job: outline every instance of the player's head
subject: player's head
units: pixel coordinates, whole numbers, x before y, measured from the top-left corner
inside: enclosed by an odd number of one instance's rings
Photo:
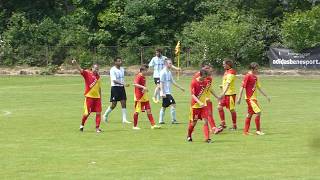
[[[208,72],[208,76],[212,74],[213,70],[213,69],[212,65],[208,62],[204,62],[203,64],[202,62],[201,69],[208,71],[206,72]]]
[[[253,73],[257,73],[258,72],[259,64],[255,62],[251,62],[249,65],[249,71],[250,69]]]
[[[171,69],[172,65],[172,60],[169,58],[168,57],[165,61],[165,66],[169,69]]]
[[[139,72],[143,74],[144,76],[148,71],[148,67],[149,69],[148,65],[144,64],[143,63],[140,67]]]
[[[120,67],[122,64],[122,58],[120,57],[115,57],[114,59],[114,63],[115,65]]]
[[[233,68],[233,60],[229,58],[224,58],[223,62],[223,66],[225,70],[227,70]]]
[[[200,72],[200,78],[202,79],[206,78],[209,74],[207,70],[203,69],[201,69]]]
[[[158,48],[154,51],[156,52],[156,56],[159,57],[162,55],[162,49]]]
[[[97,64],[93,64],[92,69],[91,67],[92,72],[97,74],[99,71],[99,65]]]

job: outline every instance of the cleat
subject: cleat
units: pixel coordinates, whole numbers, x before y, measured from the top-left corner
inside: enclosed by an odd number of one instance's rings
[[[96,132],[99,133],[103,132],[102,131],[102,129],[98,128],[96,128]]]
[[[224,129],[228,127],[224,124],[220,124],[218,128]]]
[[[154,125],[150,127],[152,128],[150,129],[160,129],[161,127],[162,126]]]
[[[236,131],[237,129],[237,127],[235,126],[231,128],[228,129],[231,131]]]
[[[247,136],[254,135],[252,133],[248,132],[243,132],[243,135]]]
[[[79,131],[80,130],[82,133],[84,129],[84,126],[80,125]]]
[[[256,131],[256,135],[264,135],[266,134],[260,131]]]
[[[177,121],[175,120],[170,123],[174,124],[181,124]]]
[[[190,142],[192,142],[193,141],[191,137],[187,137],[187,141]]]
[[[140,130],[140,128],[138,127],[134,127],[131,129],[136,130]]]
[[[210,139],[206,139],[205,142],[208,143],[212,143],[212,140]]]
[[[214,130],[212,130],[213,134],[218,134],[223,131],[223,128],[214,128]]]
[[[126,120],[121,122],[124,124],[125,123],[129,124],[133,123],[131,122]]]
[[[159,124],[165,124],[165,122],[159,122]]]

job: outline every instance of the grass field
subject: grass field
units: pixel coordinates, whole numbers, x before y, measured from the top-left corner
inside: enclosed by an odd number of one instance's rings
[[[0,76],[0,179],[154,179],[319,179],[320,175],[319,167],[320,161],[320,116],[319,105],[320,77],[261,77],[262,84],[267,93],[271,96],[271,103],[267,102],[265,98],[259,95],[259,101],[263,109],[262,120],[262,126],[265,136],[242,136],[242,129],[247,106],[244,101],[237,107],[239,127],[238,132],[225,131],[221,134],[213,136],[214,143],[210,144],[203,143],[202,123],[198,124],[194,136],[194,143],[185,142],[187,126],[190,96],[188,91],[182,94],[178,89],[174,89],[174,94],[177,104],[178,120],[183,123],[178,125],[165,124],[161,130],[151,130],[145,114],[140,116],[140,131],[133,131],[131,125],[122,126],[119,106],[110,116],[111,122],[107,124],[102,123],[103,133],[99,134],[95,133],[95,124],[93,116],[88,119],[84,134],[78,131],[81,117],[83,102],[83,81],[81,77],[26,76],[16,77]],[[103,77],[103,108],[107,108],[109,95],[109,77]],[[127,91],[128,99],[128,117],[132,118],[133,102],[133,91],[131,86]],[[160,105],[151,103],[155,119],[158,120]],[[182,78],[179,82],[188,90],[190,78]],[[231,124],[230,115],[226,112],[227,126]],[[150,77],[148,82],[149,88],[153,89],[153,84]],[[214,114],[216,122],[220,120],[215,109]],[[166,123],[170,120],[169,111],[166,112]],[[256,126],[252,121],[251,130]],[[127,82],[132,81],[132,77],[128,77]],[[241,80],[237,79],[238,88]],[[214,78],[220,82],[220,77]]]

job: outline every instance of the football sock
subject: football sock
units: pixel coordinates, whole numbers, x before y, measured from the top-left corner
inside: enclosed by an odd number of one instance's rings
[[[99,113],[100,114],[96,114],[96,128],[99,128],[100,126],[101,118],[101,114]]]
[[[221,109],[217,110],[219,111],[219,114],[222,126],[223,125],[225,125],[225,117],[224,110],[223,109],[219,110]]]
[[[194,127],[192,123],[192,121],[189,122],[188,133],[188,137],[191,137],[192,135],[192,134]]]
[[[149,120],[152,126],[156,125],[155,124],[154,118],[153,118],[152,114],[147,114]]]
[[[205,123],[203,127],[203,132],[206,139],[206,140],[209,139],[210,139],[209,134],[209,128],[208,123]]]
[[[165,108],[162,107],[160,110],[159,121],[159,123],[164,122]]]
[[[139,113],[135,112],[133,117],[134,121],[134,127],[136,127],[138,122],[138,114]]]
[[[82,121],[81,125],[84,126],[87,119],[89,115],[88,113],[88,115],[83,115],[82,120]]]
[[[234,128],[238,127],[237,126],[237,120],[236,122],[237,118],[237,115],[235,111],[231,112],[231,113],[233,125]]]
[[[126,108],[122,108],[122,121],[124,121],[122,122],[127,121],[126,114]]]
[[[216,125],[214,119],[212,115],[209,115],[208,117],[208,121],[210,125],[210,127],[211,129],[216,127]]]
[[[109,117],[107,116],[111,113],[112,109],[111,110],[110,105],[105,112],[104,115],[105,117]]]
[[[176,121],[176,109],[173,107],[171,107],[171,115],[172,121]]]
[[[250,124],[251,118],[249,118],[247,117],[245,121],[245,125],[244,130],[245,134],[247,132],[249,132]]]
[[[255,117],[256,129],[258,131],[260,131],[260,115],[258,115]]]

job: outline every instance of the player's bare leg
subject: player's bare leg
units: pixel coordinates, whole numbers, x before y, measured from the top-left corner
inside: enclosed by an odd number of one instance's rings
[[[160,99],[160,84],[156,84],[155,91],[154,89],[154,94],[152,98],[153,102],[155,103],[159,103]]]

